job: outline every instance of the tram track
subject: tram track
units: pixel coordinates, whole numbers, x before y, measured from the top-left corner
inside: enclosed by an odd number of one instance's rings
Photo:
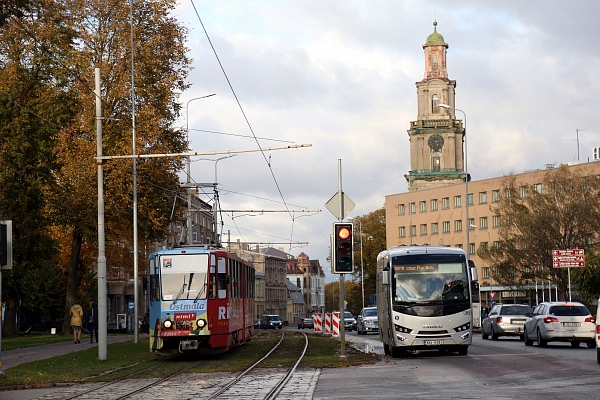
[[[231,397],[236,395],[244,384],[244,380],[257,370],[257,367],[271,356],[278,348],[286,336],[285,332],[282,332],[281,337],[275,346],[264,356],[237,376],[208,398],[210,400],[222,397]],[[308,336],[304,333],[300,333],[304,336],[305,342],[304,346],[300,354],[295,361],[285,372],[282,376],[275,379],[267,379],[263,380],[263,384],[269,384],[274,381],[275,382],[269,391],[265,395],[262,399],[267,400],[275,399],[290,379],[304,356],[308,347]],[[260,398],[256,393],[251,398]],[[227,392],[233,392],[230,394]]]

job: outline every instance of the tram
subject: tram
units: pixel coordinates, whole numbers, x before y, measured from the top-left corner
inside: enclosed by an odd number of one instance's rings
[[[254,333],[254,324],[255,270],[252,264],[222,249],[195,246],[160,250],[149,255],[149,263],[148,287],[150,294],[149,317],[150,351],[162,354],[190,353],[205,354],[214,354],[224,352],[251,339]]]

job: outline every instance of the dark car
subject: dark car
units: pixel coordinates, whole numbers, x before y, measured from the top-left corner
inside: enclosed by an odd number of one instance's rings
[[[314,323],[313,318],[302,318],[298,320],[298,329],[302,329],[306,328],[310,329],[314,329]]]
[[[282,329],[282,323],[281,318],[277,315],[263,315],[261,319],[261,328],[264,329]]]

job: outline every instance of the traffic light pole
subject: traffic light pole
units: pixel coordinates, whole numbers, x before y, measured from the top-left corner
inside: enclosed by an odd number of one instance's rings
[[[340,357],[345,358],[345,316],[344,310],[345,288],[345,281],[344,274],[339,274],[339,298],[340,320]],[[345,214],[344,209],[344,204],[342,186],[342,168],[341,159],[338,159],[338,185],[339,203],[340,215],[339,222],[343,222]]]

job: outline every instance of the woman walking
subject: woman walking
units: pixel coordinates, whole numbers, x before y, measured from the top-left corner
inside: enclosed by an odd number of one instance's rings
[[[73,330],[74,338],[74,343],[76,344],[80,343],[80,339],[82,327],[83,317],[83,310],[80,304],[79,305],[79,300],[75,300],[73,305],[70,310],[71,320],[71,326]]]

